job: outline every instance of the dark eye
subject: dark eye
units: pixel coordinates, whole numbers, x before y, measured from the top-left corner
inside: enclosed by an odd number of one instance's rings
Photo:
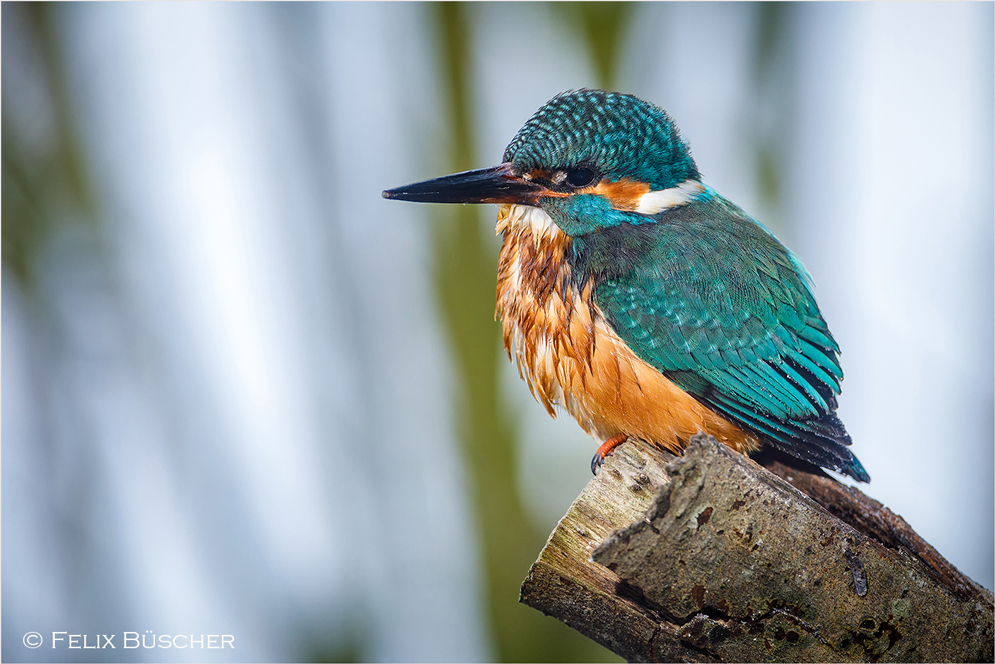
[[[567,171],[566,176],[566,182],[573,187],[580,188],[588,186],[595,180],[596,174],[592,169],[584,167],[580,167]]]

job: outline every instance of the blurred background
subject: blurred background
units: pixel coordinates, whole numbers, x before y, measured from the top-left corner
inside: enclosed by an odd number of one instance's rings
[[[860,488],[898,513],[957,567],[988,588],[993,587],[993,225],[995,54],[992,3],[337,4],[20,4],[2,4],[2,658],[6,661],[291,661],[618,660],[612,654],[517,601],[519,585],[560,515],[589,479],[588,462],[596,446],[569,417],[550,420],[504,355],[493,313],[497,240],[492,206],[445,207],[384,201],[380,190],[458,170],[495,165],[515,132],[540,105],[562,90],[586,86],[628,91],[666,108],[684,132],[706,182],[762,220],[802,257],[815,279],[820,304],[843,350],[846,379],[839,411],[874,482]],[[49,633],[232,634],[236,650],[141,649],[52,650]],[[20,637],[30,630],[47,636],[43,648],[27,649]]]

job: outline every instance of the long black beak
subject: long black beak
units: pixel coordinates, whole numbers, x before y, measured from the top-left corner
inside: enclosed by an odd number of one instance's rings
[[[384,191],[381,195],[385,198],[419,202],[452,203],[513,203],[533,205],[541,195],[548,192],[543,186],[528,181],[513,173],[510,164],[506,163],[495,167],[462,172]]]

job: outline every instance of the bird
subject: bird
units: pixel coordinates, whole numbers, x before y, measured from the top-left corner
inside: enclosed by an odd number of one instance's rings
[[[497,268],[496,318],[502,323],[504,347],[537,401],[554,417],[563,408],[601,444],[591,462],[594,474],[616,446],[632,438],[679,455],[695,434],[706,433],[745,455],[771,447],[779,456],[869,482],[870,476],[849,449],[853,441],[836,413],[843,377],[838,346],[815,300],[813,282],[802,262],[761,223],[705,183],[673,119],[661,108],[629,94],[582,88],[560,93],[536,111],[509,143],[500,165],[448,175],[383,191],[383,198],[432,203],[497,203],[496,232],[503,237]]]

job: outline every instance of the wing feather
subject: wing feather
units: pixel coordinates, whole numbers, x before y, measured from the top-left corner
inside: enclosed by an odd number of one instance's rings
[[[862,479],[867,475],[847,449],[851,439],[834,413],[843,373],[838,358],[839,349],[820,312],[811,289],[811,280],[801,263],[764,227],[717,194],[708,201],[662,213],[654,223],[617,227],[574,240],[576,259],[582,273],[595,275],[594,302],[619,336],[641,357],[690,394],[790,453]]]

